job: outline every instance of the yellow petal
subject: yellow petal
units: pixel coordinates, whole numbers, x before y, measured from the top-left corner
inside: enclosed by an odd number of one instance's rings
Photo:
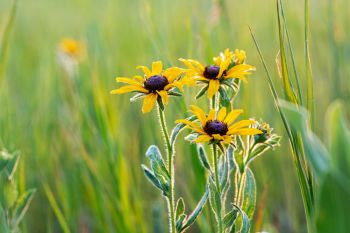
[[[243,110],[241,109],[238,109],[231,111],[226,117],[224,121],[227,125],[229,125],[233,123],[237,118],[239,115],[243,113]]]
[[[137,80],[131,79],[132,78],[122,77],[117,77],[116,80],[117,82],[129,84],[134,85],[141,85],[142,87],[142,83]]]
[[[195,142],[198,143],[206,142],[211,140],[213,138],[211,136],[207,135],[200,135],[196,140]]]
[[[184,76],[179,82],[180,82],[184,85],[193,86],[196,84],[194,77],[195,79],[195,77]]]
[[[179,78],[179,77],[185,70],[178,67],[173,67],[166,69],[163,73],[163,77],[164,75],[167,79],[169,83],[171,83],[178,78]]]
[[[151,111],[155,104],[158,96],[159,95],[155,93],[151,93],[147,95],[146,96],[144,99],[143,105],[142,107],[142,111],[143,113],[147,113]]]
[[[144,77],[143,77],[139,75],[136,75],[132,77],[134,78],[134,79],[141,83],[144,83],[145,80]]]
[[[216,113],[215,109],[211,109],[208,115],[207,120],[207,121],[211,121],[215,120]]]
[[[228,144],[232,142],[232,137],[228,135],[224,135],[223,138],[224,136],[223,142]]]
[[[247,74],[250,74],[250,71],[254,71],[256,68],[253,66],[245,64],[241,64],[233,67],[229,70],[228,70],[226,75],[225,76],[226,80],[228,78],[238,78]]]
[[[210,99],[218,92],[220,85],[220,84],[219,80],[215,79],[211,79],[213,80],[210,80],[209,84],[208,93],[208,98],[210,98]]]
[[[168,104],[169,99],[168,92],[163,90],[162,91],[158,91],[158,93],[161,97],[163,101],[164,104]]]
[[[113,90],[109,93],[114,94],[122,94],[130,92],[132,92],[136,91],[144,93],[149,93],[147,92],[149,91],[144,88],[140,86],[134,85],[126,85],[128,86],[124,86],[120,88]]]
[[[262,132],[262,131],[255,128],[244,128],[242,129],[236,129],[229,133],[229,132],[226,134],[237,135],[252,135],[261,134]]]
[[[195,60],[190,59],[186,59],[180,58],[179,61],[180,61],[186,65],[187,67],[194,71],[198,73],[203,73],[204,69],[205,69],[203,65],[199,62]]]
[[[191,105],[191,109],[193,113],[197,116],[198,119],[201,123],[202,127],[204,127],[206,123],[206,118],[205,113],[202,109],[197,106],[193,105]]]
[[[152,63],[152,75],[157,75],[161,74],[163,67],[162,62],[160,61],[156,61]]]
[[[148,67],[144,66],[137,66],[136,69],[142,69],[146,77],[148,78],[152,76],[152,74]]]
[[[176,120],[176,123],[181,123],[185,124],[190,128],[195,131],[201,134],[205,134],[205,132],[194,122],[190,121],[186,119],[182,119],[180,120]]]
[[[218,113],[218,118],[217,116],[218,121],[223,121],[226,115],[226,107],[223,107],[223,109],[222,107]]]
[[[229,127],[229,131],[233,129],[237,129],[249,126],[250,125],[256,123],[256,121],[254,120],[242,120],[238,122]]]
[[[213,134],[212,137],[216,140],[220,140],[220,141],[224,139],[224,137],[219,134]]]

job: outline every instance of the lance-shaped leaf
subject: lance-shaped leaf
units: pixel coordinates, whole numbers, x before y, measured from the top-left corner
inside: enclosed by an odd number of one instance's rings
[[[216,220],[218,221],[219,216],[218,214],[219,210],[221,213],[221,196],[213,180],[214,179],[209,178],[209,201],[211,208],[214,213]]]
[[[247,215],[249,219],[252,219],[253,217],[256,205],[256,183],[254,175],[252,171],[248,168],[247,168],[244,175],[246,176],[244,180],[245,182],[243,192],[243,205],[242,209],[244,210]]]
[[[170,136],[170,144],[173,146],[175,142],[177,137],[181,131],[181,130],[185,128],[186,125],[182,123],[178,123],[173,129]],[[197,116],[192,115],[194,116],[191,116],[185,119],[192,121],[197,118],[195,117]]]
[[[279,146],[279,144],[281,137],[275,134],[273,134],[264,142],[260,143],[256,143],[249,154],[247,159],[246,166],[247,166],[256,158],[264,153],[268,150],[270,149],[274,149],[275,147]]]
[[[188,216],[183,225],[180,232],[184,232],[186,229],[192,225],[198,216],[201,212],[203,208],[207,201],[209,194],[209,190],[207,187],[206,191],[199,202],[196,207],[190,215]]]
[[[225,89],[221,87],[219,89],[220,97],[219,104],[220,102],[220,107],[226,107],[227,109],[227,111],[231,111],[231,104],[230,99]]]
[[[238,209],[234,207],[229,211],[230,212],[226,214],[223,219],[223,226],[225,230],[225,232],[232,233],[230,232],[235,232],[233,231],[235,223],[235,222],[237,218],[238,214]]]
[[[21,195],[17,200],[15,204],[14,213],[14,225],[18,225],[23,218],[26,212],[27,211],[32,200],[36,191],[35,189],[31,189]]]
[[[157,175],[159,175],[164,176],[166,180],[170,179],[170,176],[168,172],[161,154],[159,149],[157,146],[153,145],[151,145],[148,149],[146,153],[146,155],[151,161],[151,165],[153,172]]]
[[[139,93],[130,98],[130,102],[134,102],[144,97],[146,94],[142,93]]]
[[[176,205],[176,219],[177,219],[181,216],[179,215],[183,215],[185,211],[185,205],[182,197],[180,197],[177,202]]]
[[[250,225],[249,219],[247,215],[239,206],[235,205],[233,206],[239,211],[241,220],[242,221],[238,221],[241,222],[240,231],[240,233],[249,233]]]
[[[168,196],[169,192],[169,190],[168,185],[164,183],[162,184],[160,180],[158,179],[157,178],[153,172],[144,165],[142,164],[141,166],[146,177],[153,185],[162,191],[164,196]]]
[[[195,98],[196,99],[198,99],[205,94],[205,93],[208,89],[209,85],[205,85],[197,94]]]
[[[220,187],[223,191],[228,184],[229,172],[229,163],[228,159],[224,156],[221,156],[220,163],[219,171]]]
[[[203,145],[199,144],[197,146],[197,152],[201,163],[203,167],[209,170],[210,172],[210,167],[206,153],[204,149]]]

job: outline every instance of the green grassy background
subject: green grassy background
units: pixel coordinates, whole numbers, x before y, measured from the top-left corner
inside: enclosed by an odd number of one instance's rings
[[[165,202],[143,176],[140,165],[147,162],[144,153],[150,144],[164,145],[159,133],[155,111],[146,115],[141,114],[141,102],[129,103],[129,96],[110,96],[109,91],[117,87],[113,77],[136,74],[135,66],[141,64],[150,65],[153,60],[161,59],[168,65],[180,65],[177,59],[181,57],[198,59],[204,62],[210,62],[211,57],[226,48],[246,50],[248,57],[247,63],[257,66],[257,71],[243,87],[235,106],[245,109],[247,116],[254,116],[270,122],[278,134],[285,135],[280,119],[275,109],[262,66],[248,30],[251,25],[276,80],[280,84],[275,62],[278,51],[278,33],[275,0],[262,1],[254,0],[239,1],[181,0],[174,1],[162,0],[109,1],[77,0],[49,1],[45,0],[27,1],[19,0],[8,52],[0,92],[0,146],[12,151],[21,150],[22,158],[18,180],[21,191],[33,186],[38,189],[23,226],[23,232],[164,232],[167,226]],[[336,98],[344,99],[349,110],[350,81],[350,46],[349,19],[350,3],[346,0],[310,1],[311,55],[314,78],[316,115],[315,129],[319,136],[324,137],[324,112],[329,103]],[[258,204],[261,208],[263,230],[271,232],[306,232],[303,207],[287,139],[284,137],[280,148],[259,158],[253,166],[258,185]],[[176,169],[177,195],[183,195],[187,206],[192,209],[204,190],[205,176],[192,146],[181,141],[177,146]],[[79,74],[75,80],[68,79],[58,65],[56,54],[58,43],[64,36],[84,40],[87,46],[88,55],[79,67]],[[298,67],[303,71],[305,66],[303,40],[303,0],[285,0],[286,16]],[[166,111],[170,127],[176,119],[187,114],[183,104],[180,100],[172,99]],[[213,232],[214,222],[207,206],[198,223],[189,232]],[[0,26],[4,28],[12,4],[11,0],[1,0],[0,5]],[[185,105],[193,103],[194,89],[185,89]],[[202,99],[199,104],[206,104]]]

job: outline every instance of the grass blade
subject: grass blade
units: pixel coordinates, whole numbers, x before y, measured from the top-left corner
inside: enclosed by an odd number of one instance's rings
[[[4,32],[2,38],[1,37],[0,52],[0,86],[4,77],[8,51],[10,39],[10,35],[13,27],[15,17],[17,8],[17,2],[18,1],[14,0],[13,3],[10,13],[9,17],[5,26]]]

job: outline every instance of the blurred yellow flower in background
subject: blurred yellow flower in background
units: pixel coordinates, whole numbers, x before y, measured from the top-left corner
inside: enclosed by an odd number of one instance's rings
[[[60,42],[58,46],[57,53],[58,62],[61,68],[66,72],[69,77],[73,78],[77,74],[78,70],[78,64],[83,60],[86,55],[86,47],[84,42],[80,41],[70,38],[63,38]]]
[[[79,60],[84,57],[85,53],[85,44],[81,41],[76,40],[71,38],[63,38],[59,44],[59,52],[61,52],[69,56],[78,60]]]

